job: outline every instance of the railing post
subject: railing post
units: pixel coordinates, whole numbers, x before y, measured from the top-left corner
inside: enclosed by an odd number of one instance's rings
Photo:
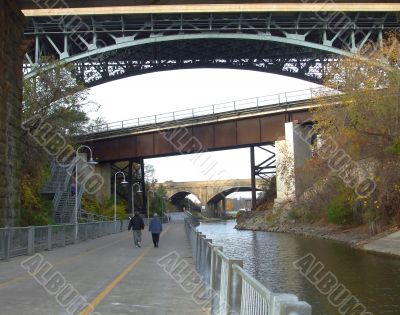
[[[236,101],[233,101],[233,106],[235,112],[236,110]]]
[[[8,227],[5,228],[4,241],[4,260],[7,261],[8,261],[10,257],[11,233],[11,229]]]
[[[88,241],[88,224],[85,224],[85,241]]]
[[[201,249],[201,245],[202,233],[200,232],[196,232],[196,269],[199,270],[200,266]]]
[[[232,268],[232,286],[231,290],[232,290],[230,295],[231,299],[230,303],[231,311],[236,312],[239,314],[241,310],[242,292],[242,280],[241,276],[236,273],[233,265],[236,265],[242,268],[243,268],[243,261],[240,260],[235,263],[233,263]]]
[[[29,226],[28,231],[28,243],[27,254],[30,256],[34,254],[35,248],[34,250],[35,232],[35,227],[33,226]]]
[[[241,265],[244,263],[240,260],[238,260],[228,259],[227,264],[227,268],[225,276],[227,281],[226,282],[227,285],[225,293],[226,295],[224,299],[227,303],[222,307],[225,309],[223,309],[221,314],[226,314],[226,315],[230,314],[231,310],[233,309],[233,305],[234,301],[232,300],[233,280],[233,264]]]
[[[77,232],[78,233],[74,233],[73,242],[75,244],[77,244],[79,241],[79,223],[76,223],[76,226],[74,228]]]
[[[47,235],[47,250],[50,251],[52,250],[52,231],[53,227],[52,226],[48,226]]]
[[[64,247],[66,246],[66,228],[64,224],[61,229],[61,246]]]
[[[221,251],[223,250],[222,246],[220,246],[212,245],[211,256],[211,266],[210,271],[211,269],[210,276],[210,288],[213,290],[217,289],[216,288],[216,275],[217,269],[216,271],[217,265],[217,257],[216,250],[220,250]]]
[[[310,315],[312,314],[312,310],[311,306],[307,303],[303,301],[299,301],[297,296],[292,294],[275,294],[273,297],[272,310],[271,315],[289,315],[293,314]]]

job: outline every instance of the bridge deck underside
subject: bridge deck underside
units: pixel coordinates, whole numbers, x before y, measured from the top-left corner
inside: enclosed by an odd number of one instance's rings
[[[25,36],[32,41],[31,50],[26,54],[25,71],[26,75],[40,63],[42,57],[50,57],[75,64],[78,77],[89,87],[125,77],[157,71],[205,67],[214,68],[229,68],[255,70],[284,75],[319,83],[323,78],[323,67],[326,62],[339,55],[350,55],[358,52],[368,43],[380,43],[385,31],[400,26],[395,12],[375,12],[352,13],[332,12],[327,14],[314,12],[262,12],[257,13],[145,14],[84,16],[49,16],[29,18]]]
[[[156,1],[152,0],[112,0],[112,6],[128,6],[151,5],[158,4],[156,5],[193,4],[229,4],[234,3],[238,4],[255,3],[305,3],[301,0],[282,0],[278,1],[274,0],[234,0],[236,1],[228,0],[160,0]],[[68,6],[71,8],[94,7],[101,7],[110,6],[110,0],[68,0]],[[26,9],[37,9],[38,5],[32,0],[17,0],[21,8]],[[372,3],[377,2],[374,0],[335,0],[335,3]],[[55,1],[54,7],[64,7],[62,2]],[[382,3],[396,3],[396,0],[381,0]]]

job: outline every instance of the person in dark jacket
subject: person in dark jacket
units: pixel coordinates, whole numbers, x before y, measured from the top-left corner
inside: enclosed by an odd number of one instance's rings
[[[154,213],[154,216],[151,220],[149,226],[149,230],[152,234],[152,236],[154,247],[158,247],[160,234],[162,231],[162,224],[159,218],[158,217],[157,213]]]
[[[128,231],[133,230],[133,233],[134,243],[136,247],[141,247],[142,230],[144,229],[144,224],[143,220],[140,216],[138,212],[136,212],[133,217],[132,219],[131,217],[128,227]]]

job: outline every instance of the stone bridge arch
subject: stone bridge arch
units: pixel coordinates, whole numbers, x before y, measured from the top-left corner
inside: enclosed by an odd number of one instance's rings
[[[161,185],[166,189],[167,196],[169,199],[176,198],[193,194],[201,201],[201,205],[205,206],[210,203],[216,202],[217,203],[222,200],[226,196],[235,191],[251,191],[251,179],[233,179],[229,180],[196,181],[184,182],[167,182],[156,184]],[[256,188],[261,189],[261,180],[257,179],[256,182]]]

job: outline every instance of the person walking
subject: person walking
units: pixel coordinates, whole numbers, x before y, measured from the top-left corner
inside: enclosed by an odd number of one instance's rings
[[[132,218],[130,220],[128,227],[128,231],[133,230],[133,233],[134,243],[136,247],[141,247],[142,230],[144,229],[144,222],[142,218],[140,216],[138,212],[136,212]]]
[[[160,234],[162,231],[162,224],[159,218],[157,213],[154,213],[154,215],[150,222],[149,226],[149,230],[152,234],[152,238],[154,246],[154,247],[158,247]]]

